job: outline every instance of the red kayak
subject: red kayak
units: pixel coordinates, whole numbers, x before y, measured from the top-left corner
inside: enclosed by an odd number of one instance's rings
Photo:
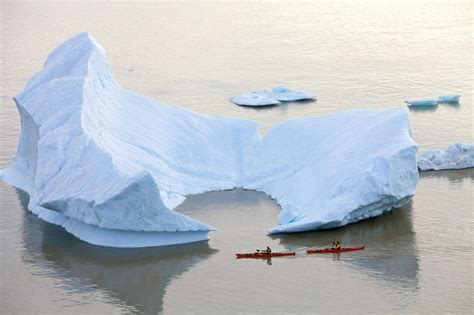
[[[271,254],[263,253],[246,253],[240,254],[242,253],[236,253],[237,258],[269,258],[273,257],[290,256],[294,256],[295,254],[295,252],[276,252],[274,253],[269,253]]]
[[[343,252],[356,251],[363,250],[366,248],[364,247],[355,247],[351,248],[343,248],[338,250],[336,249],[328,248],[316,250],[307,250],[305,251],[309,254],[318,253],[336,253]]]

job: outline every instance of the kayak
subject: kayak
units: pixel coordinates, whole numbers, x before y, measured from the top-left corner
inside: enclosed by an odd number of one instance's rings
[[[274,253],[269,254],[265,253],[236,253],[237,258],[269,258],[273,257],[290,256],[294,256],[295,254],[295,252],[276,252]]]
[[[319,250],[309,250],[305,251],[309,254],[318,253],[336,253],[343,252],[356,251],[363,250],[366,248],[364,247],[355,247],[351,248],[343,248],[339,250],[330,248],[321,249]]]

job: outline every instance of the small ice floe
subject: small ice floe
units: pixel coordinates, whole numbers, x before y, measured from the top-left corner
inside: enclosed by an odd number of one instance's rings
[[[408,104],[408,106],[437,106],[438,104],[438,99],[434,98],[420,98],[422,99],[417,99],[407,100],[404,102]]]
[[[237,96],[231,98],[231,102],[238,105],[247,106],[263,106],[280,104],[280,101],[260,94],[259,92],[250,92],[252,93],[248,93]]]
[[[474,167],[474,145],[471,144],[456,143],[449,146],[447,150],[427,150],[418,156],[417,160],[419,169],[423,171],[431,170],[458,169],[469,168]]]
[[[447,95],[439,96],[437,100],[438,103],[454,104],[459,103],[459,99],[461,95],[455,94],[451,95]]]
[[[294,90],[286,86],[279,86],[269,90],[264,90],[247,93],[237,96],[231,98],[232,102],[238,105],[249,106],[258,106],[273,105],[278,104],[281,102],[285,102],[305,100],[317,98],[314,94],[302,91]]]
[[[436,98],[425,98],[406,100],[405,103],[407,103],[409,107],[414,106],[425,107],[436,106],[439,104],[457,104],[461,95],[457,94],[453,94],[451,95],[443,95]]]

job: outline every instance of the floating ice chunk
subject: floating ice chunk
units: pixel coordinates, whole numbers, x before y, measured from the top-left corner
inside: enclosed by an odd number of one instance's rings
[[[247,106],[264,106],[280,104],[280,101],[261,94],[258,92],[252,92],[250,93],[244,94],[230,98],[232,102],[238,105]]]
[[[437,106],[438,104],[438,99],[430,98],[423,98],[421,99],[417,99],[407,100],[404,102],[408,104],[408,106]]]
[[[270,232],[294,232],[339,226],[377,215],[406,203],[413,194],[418,177],[415,153],[417,148],[409,134],[408,110],[404,109],[355,111],[324,116],[289,120],[274,126],[263,139],[258,132],[259,125],[255,121],[197,114],[184,109],[163,104],[121,88],[113,75],[102,48],[88,33],[82,33],[64,42],[51,53],[41,71],[30,80],[23,91],[14,98],[21,117],[21,133],[17,151],[12,164],[3,174],[3,180],[28,192],[30,196],[29,210],[48,222],[60,225],[79,238],[97,245],[121,247],[133,247],[167,245],[206,239],[213,227],[171,210],[191,194],[240,187],[265,191],[282,205],[280,224]],[[269,93],[291,95],[286,88],[279,88]]]
[[[460,95],[454,94],[456,95],[447,95],[439,96],[437,100],[438,103],[455,104],[459,102]]]
[[[425,150],[418,158],[418,168],[423,171],[431,170],[458,169],[469,168],[474,167],[474,145],[470,144],[455,143],[455,144],[450,145],[446,151],[440,150]]]
[[[267,90],[257,91],[240,95],[232,98],[231,99],[232,102],[238,105],[252,106],[256,106],[273,105],[283,102],[295,101],[313,99],[316,97],[314,94],[297,90],[293,90],[288,87],[284,86],[278,86],[269,91]]]
[[[443,103],[450,104],[455,104],[459,102],[460,95],[456,94],[452,94],[454,95],[446,95],[440,96],[436,98],[425,98],[408,100],[404,101],[410,106],[418,106],[423,107],[436,106]]]

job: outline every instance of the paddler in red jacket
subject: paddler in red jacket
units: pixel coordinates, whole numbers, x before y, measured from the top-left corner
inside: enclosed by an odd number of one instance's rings
[[[270,247],[268,245],[267,248],[264,250],[258,250],[257,248],[257,253],[266,254],[271,254],[272,251]]]

